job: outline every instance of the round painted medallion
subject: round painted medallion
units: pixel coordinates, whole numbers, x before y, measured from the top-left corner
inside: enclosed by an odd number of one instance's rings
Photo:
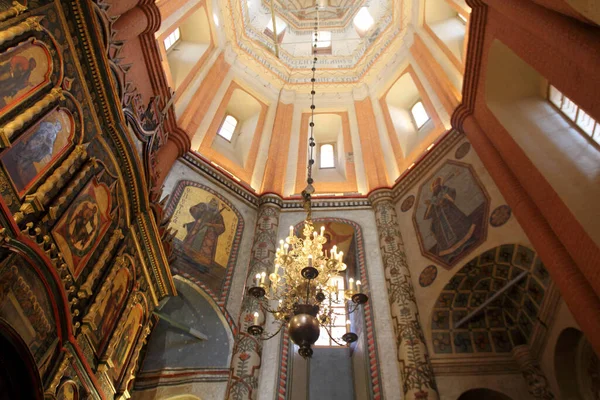
[[[414,195],[410,195],[402,202],[401,206],[401,210],[402,212],[406,212],[411,209],[415,202],[415,197]]]
[[[421,287],[427,287],[431,285],[435,280],[437,276],[437,271],[438,273],[437,267],[434,265],[429,265],[422,271],[419,277],[419,283]]]
[[[455,158],[457,159],[461,159],[467,155],[471,147],[470,143],[466,142],[465,142],[458,147],[455,153]]]
[[[493,227],[499,227],[505,224],[510,218],[512,213],[511,208],[507,205],[501,205],[492,211],[490,218],[490,225]]]

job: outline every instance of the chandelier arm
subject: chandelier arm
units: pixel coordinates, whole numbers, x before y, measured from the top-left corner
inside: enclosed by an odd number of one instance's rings
[[[269,340],[274,337],[282,331],[284,325],[285,324],[277,322],[280,324],[279,327],[276,332],[270,335],[262,336],[259,337],[260,340],[264,341]]]
[[[349,343],[343,343],[339,341],[335,338],[333,336],[331,333],[330,329],[328,326],[324,325],[323,327],[324,327],[327,333],[331,340],[332,340],[338,345],[342,347],[348,347],[349,345]]]

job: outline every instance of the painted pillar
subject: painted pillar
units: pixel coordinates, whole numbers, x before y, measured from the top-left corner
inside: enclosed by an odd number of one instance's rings
[[[527,384],[529,392],[534,400],[552,400],[555,398],[550,389],[547,379],[536,360],[532,356],[529,348],[526,344],[513,347],[512,355],[519,367]]]
[[[353,89],[354,104],[358,126],[363,162],[369,190],[388,186],[387,168],[386,168],[375,116],[369,92],[368,86],[365,84]]]
[[[187,131],[191,138],[195,133],[205,116],[214,98],[230,69],[230,65],[225,58],[225,52],[222,52],[218,57],[210,69],[184,112],[178,122],[180,127]]]
[[[283,193],[291,134],[294,108],[295,92],[282,89],[277,107],[276,114],[273,126],[267,161],[264,174],[262,192]]]
[[[262,342],[247,332],[248,326],[252,325],[254,312],[258,310],[258,303],[255,298],[245,293],[242,303],[238,325],[238,329],[230,369],[230,376],[226,399],[231,400],[256,400],[262,354]],[[282,200],[279,196],[270,194],[261,196],[247,277],[247,287],[253,286],[253,277],[258,273],[265,272],[269,274],[273,270],[276,248],[280,213],[283,205]],[[259,323],[264,326],[265,320],[265,315],[261,314]]]
[[[389,189],[377,190],[369,196],[374,208],[377,227],[392,318],[397,344],[397,357],[399,365],[403,390],[403,399],[410,400],[438,400],[439,396],[422,329],[420,325],[418,310],[403,241],[399,228],[397,215],[392,199],[392,194]]]
[[[156,156],[158,176],[157,178],[156,187],[160,188],[166,177],[177,159],[185,154],[191,147],[191,142],[189,137],[186,132],[175,126],[169,133],[167,142],[159,149]]]

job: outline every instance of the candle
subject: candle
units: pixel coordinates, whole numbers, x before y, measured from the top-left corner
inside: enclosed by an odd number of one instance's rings
[[[257,273],[255,277],[255,286],[259,286],[260,282],[260,273]]]
[[[285,254],[288,254],[289,250],[289,244],[286,243],[284,246],[285,252]]]
[[[262,286],[265,282],[266,272],[263,271],[260,275],[260,283]]]
[[[314,239],[316,239],[318,235],[319,234],[315,231],[314,233],[313,231],[313,235]]]
[[[348,319],[346,322],[346,333],[350,333],[351,331],[351,321]]]
[[[320,231],[320,236],[323,236],[324,235],[325,227],[326,226],[321,226]]]
[[[313,263],[313,260],[312,255],[309,255],[308,258],[308,267],[312,267]]]
[[[337,258],[339,262],[342,262],[343,254],[344,254],[342,250],[341,253],[340,251],[337,255]]]
[[[294,227],[292,226],[290,226],[289,231],[289,236],[292,237],[294,236]]]
[[[259,323],[259,314],[258,312],[254,312],[253,317],[254,317],[253,320],[253,325],[257,326]]]
[[[361,282],[362,281],[358,280],[357,279],[356,284],[357,290],[356,288],[357,293],[361,293]]]
[[[354,280],[353,278],[349,278],[349,291],[354,291]]]
[[[282,240],[280,240],[280,250],[283,251],[284,249],[284,241]]]
[[[336,258],[337,257],[336,252],[337,254],[337,247],[335,244],[331,249],[331,256],[332,258]]]

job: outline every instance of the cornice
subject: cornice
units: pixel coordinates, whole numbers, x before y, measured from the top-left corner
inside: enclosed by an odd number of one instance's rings
[[[361,208],[370,208],[377,202],[383,199],[388,199],[393,202],[397,202],[421,179],[428,173],[430,169],[447,155],[448,151],[456,145],[459,141],[464,139],[464,135],[456,130],[451,130],[437,141],[435,146],[418,161],[413,168],[400,177],[392,188],[386,187],[374,189],[366,196],[357,196],[323,197],[313,196],[312,203],[312,209]],[[204,176],[217,183],[236,196],[255,208],[260,207],[261,201],[274,202],[269,198],[274,196],[282,201],[281,206],[284,211],[294,211],[302,209],[301,198],[298,196],[283,198],[277,193],[268,193],[258,194],[253,190],[235,181],[233,177],[216,167],[196,153],[188,152],[183,157],[183,162]],[[260,200],[264,197],[270,200]]]

